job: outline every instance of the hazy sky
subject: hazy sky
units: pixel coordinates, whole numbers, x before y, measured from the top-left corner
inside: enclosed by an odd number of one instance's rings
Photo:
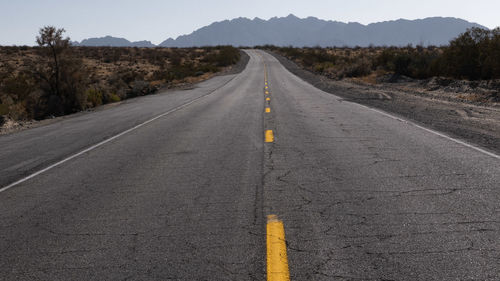
[[[500,0],[456,0],[452,1],[430,0],[414,0],[410,1],[396,0],[296,0],[215,0],[211,1],[177,0],[142,0],[138,1],[122,0],[0,0],[0,45],[33,45],[39,28],[46,25],[54,25],[58,27],[64,27],[67,31],[66,35],[77,41],[87,38],[109,35],[126,38],[132,41],[149,40],[157,44],[168,38],[190,33],[196,29],[216,21],[241,17],[268,19],[275,16],[286,16],[291,13],[299,17],[315,16],[322,19],[348,22],[355,21],[365,24],[375,22],[402,18],[413,19],[435,16],[446,16],[462,18],[492,28],[500,26]]]

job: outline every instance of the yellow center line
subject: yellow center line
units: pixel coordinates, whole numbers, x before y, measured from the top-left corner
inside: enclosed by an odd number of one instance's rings
[[[265,133],[265,141],[266,143],[270,143],[274,142],[274,135],[272,130],[266,130]]]
[[[265,94],[269,94],[269,91],[265,91]]]
[[[266,101],[270,101],[271,100],[268,96],[268,98],[266,98]]]
[[[282,221],[278,220],[277,216],[273,215],[269,215],[267,223],[267,237],[266,241],[267,249],[267,281],[290,281],[286,247],[284,226]]]
[[[265,110],[266,113],[270,113],[271,111],[272,110],[268,107],[266,107]]]

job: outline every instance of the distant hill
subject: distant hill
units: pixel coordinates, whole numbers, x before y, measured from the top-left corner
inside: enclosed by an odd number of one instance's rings
[[[435,45],[444,45],[461,33],[472,27],[484,27],[480,25],[456,18],[445,18],[437,17],[418,20],[397,20],[363,25],[359,23],[347,23],[321,20],[313,17],[301,19],[293,15],[287,17],[279,18],[274,17],[267,21],[257,18],[252,20],[245,18],[240,18],[215,23],[197,30],[188,35],[180,36],[175,40],[171,38],[161,43],[160,46],[171,47],[178,47],[216,45],[225,44],[239,46],[250,46],[270,44],[280,46],[294,46],[298,47],[309,46],[368,46],[372,44],[378,46],[402,46],[410,44]]]
[[[72,42],[72,45],[77,46],[100,46],[121,47],[157,47],[149,41],[140,41],[132,42],[126,39],[122,38],[118,38],[110,36],[105,37],[97,38],[92,38],[86,39],[80,42]]]
[[[346,23],[335,21],[327,21],[312,17],[301,19],[293,15],[281,18],[275,17],[268,20],[241,18],[216,22],[208,26],[203,27],[187,35],[180,36],[175,39],[170,38],[161,43],[160,47],[181,47],[227,45],[240,46],[252,46],[269,44],[279,46],[293,46],[297,47],[312,46],[328,47],[333,46],[358,46],[365,47],[370,45],[379,46],[404,46],[409,44],[418,45],[446,45],[449,41],[470,28],[474,27],[487,28],[478,24],[455,18],[434,17],[416,20],[406,20],[402,19],[364,25],[357,23]],[[123,46],[154,47],[155,45],[148,41],[132,42],[122,38],[107,37],[86,39],[76,45],[87,46]]]

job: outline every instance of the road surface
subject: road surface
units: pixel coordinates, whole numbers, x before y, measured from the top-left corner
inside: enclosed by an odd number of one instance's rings
[[[500,156],[398,118],[342,99],[314,88],[290,73],[273,57],[261,51],[249,50],[250,60],[245,70],[239,74],[216,77],[187,90],[173,91],[131,100],[110,108],[73,116],[49,125],[0,137],[0,280],[266,280],[266,228],[268,215],[275,215],[284,225],[290,280],[500,280]]]

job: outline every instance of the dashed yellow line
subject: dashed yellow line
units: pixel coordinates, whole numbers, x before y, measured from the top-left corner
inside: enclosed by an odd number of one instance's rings
[[[274,142],[274,135],[272,130],[266,130],[265,133],[265,141],[266,143],[270,143]]]
[[[284,226],[282,221],[278,220],[277,216],[273,215],[269,215],[267,223],[267,237],[266,241],[267,247],[267,281],[289,281],[290,279],[286,247]]]
[[[266,143],[270,143],[274,142],[274,135],[272,130],[266,130],[265,133],[265,141]],[[269,95],[269,90],[268,92],[269,86],[268,88],[267,71],[267,67],[264,63],[265,73],[265,94],[268,95]],[[270,107],[266,107],[265,110],[266,113],[270,113],[271,111]],[[265,101],[270,102],[270,98],[268,96]],[[276,280],[282,280],[280,279],[273,279]],[[267,279],[270,280],[272,279]]]

